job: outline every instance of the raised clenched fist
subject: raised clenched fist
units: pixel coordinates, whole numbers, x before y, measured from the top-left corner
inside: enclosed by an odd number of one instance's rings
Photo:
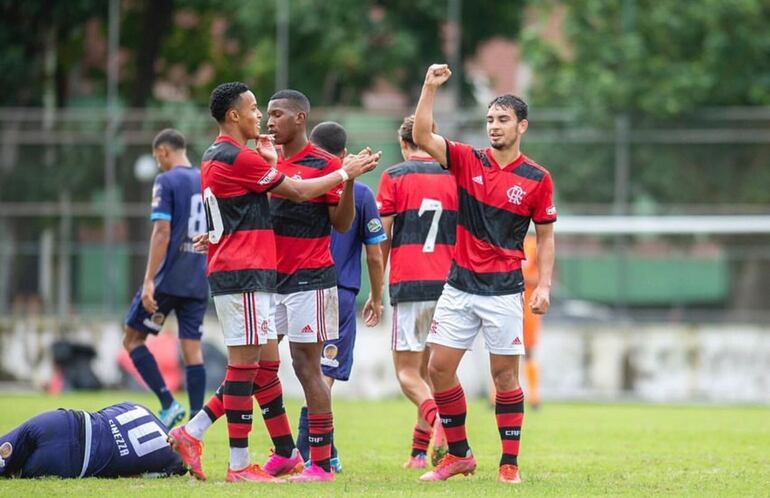
[[[447,64],[433,64],[428,69],[425,79],[425,85],[438,87],[447,81],[451,77],[452,73]]]

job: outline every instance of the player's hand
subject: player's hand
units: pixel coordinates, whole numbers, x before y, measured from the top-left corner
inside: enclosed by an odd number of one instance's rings
[[[537,286],[533,292],[528,305],[533,313],[541,315],[546,314],[550,306],[550,289],[546,287]]]
[[[276,166],[278,155],[274,143],[274,136],[269,134],[260,134],[256,141],[256,151],[272,166]]]
[[[374,327],[380,322],[384,307],[382,304],[381,300],[377,301],[373,299],[372,295],[370,294],[363,308],[362,313],[363,318],[367,327]]]
[[[158,306],[156,301],[154,297],[155,287],[153,281],[146,281],[143,285],[141,297],[142,304],[145,309],[150,313],[154,314],[158,310]]]
[[[425,79],[424,86],[440,87],[443,84],[451,77],[452,73],[447,64],[433,64],[428,68]]]
[[[342,164],[343,168],[348,174],[351,179],[357,178],[363,174],[375,169],[382,154],[381,151],[374,153],[367,147],[356,155],[349,155],[345,157]]]
[[[208,233],[203,233],[193,237],[193,249],[197,252],[203,254],[207,254],[208,250]]]

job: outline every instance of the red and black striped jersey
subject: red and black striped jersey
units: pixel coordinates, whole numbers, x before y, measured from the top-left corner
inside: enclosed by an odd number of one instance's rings
[[[277,261],[277,292],[283,294],[331,287],[336,285],[336,274],[330,249],[331,239],[331,226],[328,207],[338,205],[343,186],[340,184],[324,195],[305,202],[297,203],[275,194],[271,195],[270,207],[276,239]],[[279,155],[277,168],[285,175],[298,180],[321,177],[341,168],[340,159],[309,142],[301,151],[290,158]]]
[[[479,150],[468,145],[447,140],[447,166],[457,181],[459,209],[456,246],[448,283],[454,287],[470,293],[484,295],[502,295],[522,292],[524,288],[521,260],[525,259],[523,244],[531,220],[538,224],[555,223],[557,216],[553,201],[553,184],[549,171],[522,154],[513,162],[501,168],[495,160],[490,148]]]
[[[201,171],[201,183],[208,227],[209,239],[207,272],[212,295],[258,291],[271,292],[275,291],[276,275],[276,263],[275,242],[267,196],[267,192],[280,184],[285,176],[270,165],[255,151],[239,144],[228,136],[220,135],[204,154]]]
[[[406,161],[388,168],[382,175],[377,198],[381,216],[394,216],[393,222],[390,261],[389,288],[391,303],[436,300],[440,297],[451,263],[456,231],[458,202],[456,183],[452,175],[431,158],[413,157]]]

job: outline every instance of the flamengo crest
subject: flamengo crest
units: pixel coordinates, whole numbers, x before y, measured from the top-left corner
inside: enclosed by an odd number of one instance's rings
[[[508,189],[507,192],[508,201],[513,204],[520,205],[522,201],[524,196],[526,193],[520,186],[516,185]]]

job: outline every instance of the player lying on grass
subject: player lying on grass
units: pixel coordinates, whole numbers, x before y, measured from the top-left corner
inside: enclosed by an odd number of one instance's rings
[[[43,413],[28,420],[0,438],[0,476],[29,478],[51,476],[66,478],[89,477],[125,477],[149,474],[156,476],[184,475],[187,471],[181,459],[168,444],[166,426],[145,407],[131,402],[122,402],[93,413],[80,410],[60,409]]]

